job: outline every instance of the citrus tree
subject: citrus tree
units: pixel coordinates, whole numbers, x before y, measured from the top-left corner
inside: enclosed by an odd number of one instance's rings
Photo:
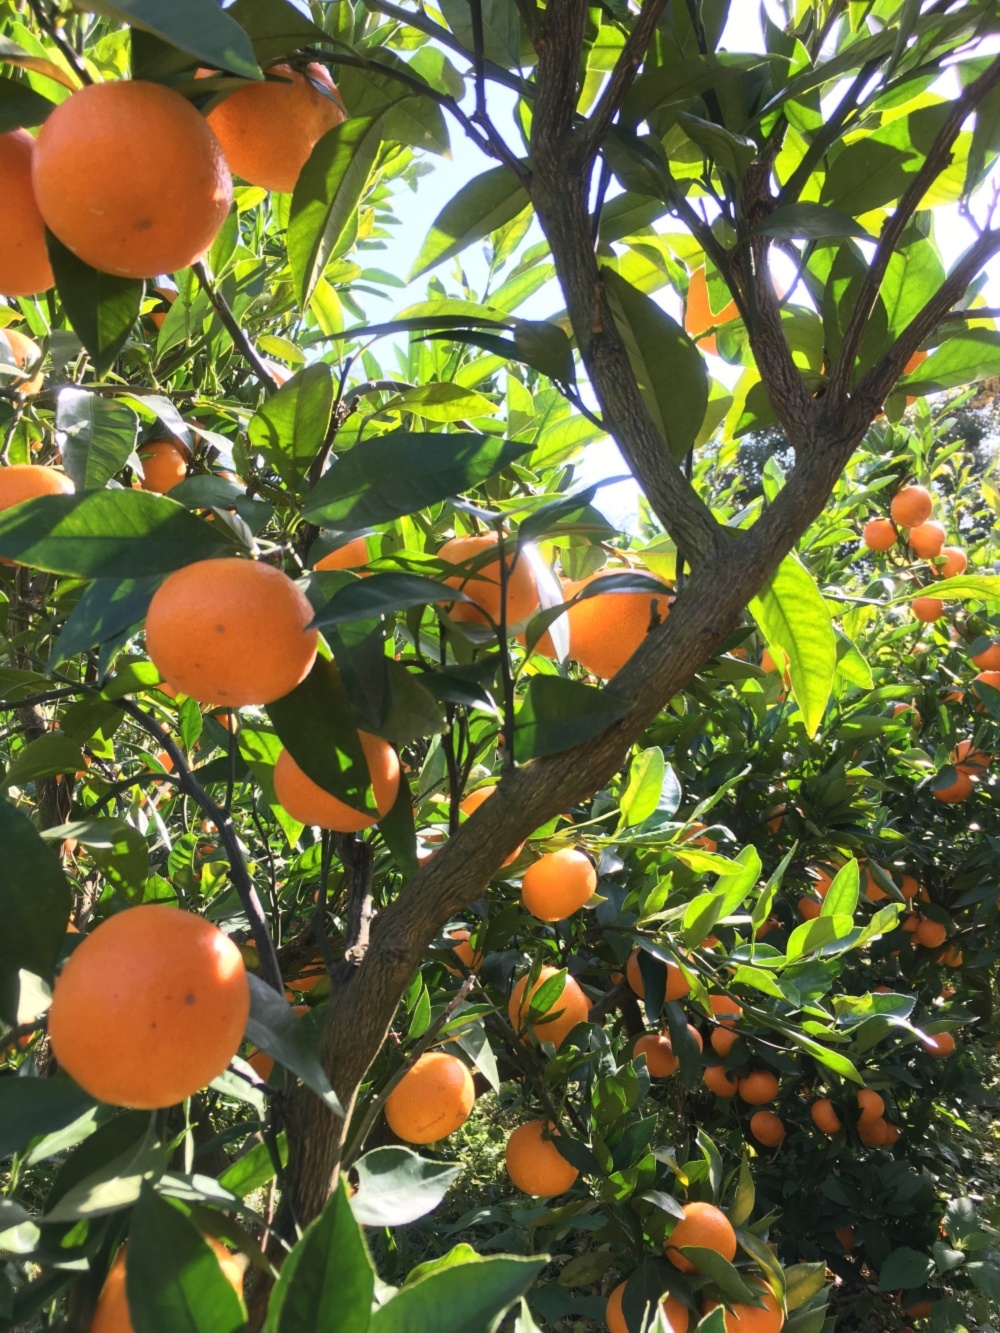
[[[1000,25],[992,2],[795,0],[761,12],[762,49],[731,51],[724,0],[585,7],[576,0],[448,0],[439,7],[211,0],[4,4],[0,152],[10,205],[0,245],[4,450],[0,489],[5,634],[0,1126],[9,1190],[2,1207],[0,1317],[9,1328],[464,1330],[553,1327],[576,1314],[608,1329],[776,1333],[984,1320],[1000,1297],[1000,1258],[972,1198],[992,1182],[964,1165],[987,1070],[998,925],[992,756],[1000,713],[1000,638],[993,526],[1000,491],[940,396],[1000,373],[1000,341],[982,288],[999,234]],[[470,179],[437,206],[409,274],[388,265],[455,137]],[[622,531],[585,475],[614,441],[639,511]],[[502,1184],[484,1141],[503,1143]]]

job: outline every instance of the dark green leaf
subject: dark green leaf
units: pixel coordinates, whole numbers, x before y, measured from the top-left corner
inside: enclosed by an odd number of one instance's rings
[[[59,1076],[53,1078],[7,1077],[0,1079],[0,1159],[6,1158],[26,1147],[35,1138],[51,1134],[71,1124],[97,1105],[82,1089],[65,1077]]]
[[[469,433],[437,434],[399,431],[358,443],[326,471],[304,507],[303,516],[314,522],[346,530],[376,526],[427,507],[479,485],[528,452],[529,445]]]
[[[418,868],[417,849],[412,795],[405,773],[401,773],[398,793],[392,809],[379,820],[379,831],[397,866],[405,877],[415,874]]]
[[[487,171],[467,182],[438,215],[425,240],[410,275],[411,281],[512,220],[529,205],[528,196],[514,174],[506,166],[498,166]],[[460,0],[463,9],[465,0]]]
[[[142,282],[99,272],[83,262],[47,230],[46,240],[57,289],[69,322],[90,355],[95,373],[100,376],[108,370],[121,350],[138,316],[144,289]]]
[[[57,394],[55,425],[65,470],[79,492],[103,488],[108,480],[124,465],[135,446],[138,430],[138,419],[128,406],[114,399],[73,387],[66,387]]]
[[[342,1109],[316,1054],[316,1030],[312,1024],[300,1021],[294,1010],[281,995],[255,975],[248,972],[251,1003],[245,1038],[297,1076],[325,1102],[333,1114],[342,1115]]]
[[[62,628],[49,658],[49,669],[54,669],[62,663],[91,648],[100,645],[142,623],[152,597],[161,581],[159,575],[138,579],[97,578],[85,588]]]
[[[519,762],[569,749],[595,737],[629,712],[633,704],[601,689],[555,676],[537,675],[532,677],[515,719],[515,755]]]
[[[742,180],[757,154],[756,144],[744,136],[738,135],[711,121],[687,112],[678,112],[677,119],[685,134],[704,151],[713,163],[737,182]]]
[[[857,237],[865,239],[872,239],[867,231],[848,214],[832,207],[814,203],[799,203],[778,207],[752,229],[750,235],[765,235],[779,238],[816,240],[843,237]]]
[[[70,886],[55,855],[45,844],[27,817],[5,799],[0,799],[0,845],[3,849],[3,873],[0,877],[0,921],[4,922],[0,936],[0,960],[15,970],[23,968],[50,982],[64,940],[72,903]]]
[[[514,68],[522,63],[520,45],[521,32],[516,5],[510,0],[481,0],[484,58],[504,68]],[[474,51],[474,39],[469,5],[463,0],[443,0],[441,10],[449,26],[456,37],[469,52]]]
[[[893,1251],[883,1262],[879,1271],[879,1289],[885,1291],[919,1287],[927,1280],[934,1268],[933,1261],[929,1254],[904,1246]]]
[[[115,1212],[134,1203],[139,1197],[144,1184],[160,1178],[167,1166],[167,1153],[157,1131],[155,1120],[148,1112],[126,1112],[104,1122],[74,1150],[60,1168],[45,1203],[45,1220],[56,1222],[66,1222]]]
[[[26,83],[20,82],[8,77],[0,77],[0,133],[7,133],[15,129],[33,127],[41,125],[56,105],[35,91]]]
[[[651,299],[608,266],[603,266],[601,274],[617,327],[626,347],[646,408],[675,458],[679,460],[692,448],[704,421],[708,403],[708,378],[703,359],[692,341],[680,326]]]
[[[79,7],[97,13],[110,20],[144,30],[213,67],[258,80],[261,76],[247,33],[213,0],[116,0],[86,0]]]
[[[494,1327],[499,1317],[529,1288],[548,1261],[546,1256],[535,1258],[496,1256],[444,1268],[406,1286],[373,1313],[370,1325],[371,1333],[481,1333]]]
[[[552,379],[567,384],[574,382],[576,373],[571,341],[565,331],[558,325],[550,322],[520,320],[515,326],[514,343],[520,358],[526,363]]]
[[[330,41],[329,37],[305,16],[297,6],[288,0],[235,0],[228,12],[249,36],[257,60],[263,68],[291,52],[296,52],[307,46]]]
[[[433,1210],[443,1199],[448,1189],[461,1173],[461,1167],[423,1158],[411,1149],[403,1146],[387,1146],[371,1150],[357,1161],[354,1168],[358,1176],[358,1188],[351,1200],[351,1206],[359,1223],[368,1226],[400,1226],[409,1224]]]
[[[362,1233],[353,1213],[344,1178],[340,1177],[335,1190],[321,1215],[312,1222],[285,1261],[269,1305],[266,1333],[364,1333],[369,1325],[374,1288],[374,1274]]]
[[[192,562],[232,551],[233,542],[219,523],[207,523],[167,497],[130,489],[97,491],[81,496],[65,495],[43,496],[23,503],[0,514],[0,556],[49,572],[86,578],[120,579],[126,569],[132,579],[161,575]]]
[[[432,604],[445,594],[448,600],[468,600],[465,594],[445,587],[433,579],[411,574],[386,572],[373,574],[349,583],[338,591],[316,615],[313,625],[320,628],[335,624],[383,615],[417,606]]]
[[[287,482],[293,483],[303,477],[323,445],[329,426],[333,403],[333,381],[330,367],[321,361],[300,371],[275,393],[268,398],[248,424],[249,443],[261,453]]]
[[[160,1333],[167,1328],[173,1333],[236,1333],[247,1326],[243,1303],[221,1268],[217,1256],[192,1221],[174,1205],[146,1185],[131,1215],[126,1272],[126,1288],[130,1317],[136,1333]]]

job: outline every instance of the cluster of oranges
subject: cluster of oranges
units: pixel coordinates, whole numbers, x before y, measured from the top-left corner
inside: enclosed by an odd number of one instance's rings
[[[960,547],[945,545],[947,534],[944,525],[932,519],[933,497],[928,489],[920,485],[909,485],[897,491],[890,504],[890,516],[871,519],[863,528],[863,543],[872,552],[885,552],[893,549],[902,539],[915,556],[933,562],[936,576],[947,578],[961,575],[967,569],[967,556]],[[929,623],[940,619],[944,613],[944,603],[940,598],[925,596],[912,599],[912,610],[918,620]]]

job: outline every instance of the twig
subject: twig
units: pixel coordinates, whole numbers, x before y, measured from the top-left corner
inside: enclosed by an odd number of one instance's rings
[[[500,592],[497,629],[500,654],[500,664],[503,689],[504,731],[503,762],[505,768],[513,767],[515,762],[514,730],[515,720],[515,691],[507,635],[507,592],[510,572],[507,567],[502,522],[497,524],[497,542],[499,561],[499,572]]]
[[[476,110],[474,119],[484,127],[489,124],[486,102],[485,52],[483,20],[481,0],[469,0],[469,4],[473,39],[473,58]]]
[[[597,152],[613,120],[618,113],[644,59],[660,18],[666,8],[667,0],[643,0],[642,6],[596,106],[587,123],[585,142],[585,161],[589,163]]]
[[[132,700],[122,699],[115,702],[163,747],[173,761],[180,788],[194,800],[206,815],[215,823],[229,859],[233,883],[247,916],[258,955],[261,977],[279,994],[283,993],[283,985],[274,945],[263,908],[248,872],[231,817],[224,809],[211,799],[191,772],[184,754],[170,734],[148,713]]]
[[[71,47],[45,10],[41,0],[27,0],[28,5],[42,29],[58,49],[82,84],[88,85],[94,82],[91,76],[75,50]]]
[[[203,262],[193,263],[192,268],[202,289],[226,330],[230,335],[236,348],[247,361],[261,385],[272,393],[277,387],[274,380],[225,300],[210,280]]]

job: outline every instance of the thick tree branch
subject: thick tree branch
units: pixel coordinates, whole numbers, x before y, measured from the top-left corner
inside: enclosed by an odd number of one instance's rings
[[[602,93],[588,121],[583,143],[584,160],[589,164],[598,150],[610,125],[618,113],[642,63],[668,0],[643,0],[642,6]]]

